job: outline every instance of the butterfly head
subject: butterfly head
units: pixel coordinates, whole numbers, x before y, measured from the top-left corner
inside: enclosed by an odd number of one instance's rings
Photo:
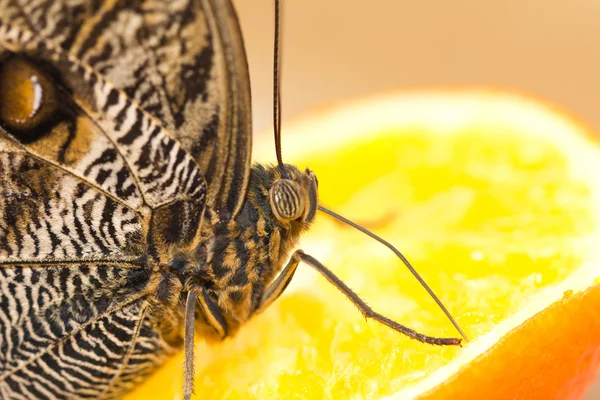
[[[223,326],[227,326],[227,336],[234,334],[242,324],[260,309],[266,288],[287,261],[302,233],[307,230],[315,218],[318,208],[318,182],[314,173],[307,169],[303,171],[291,165],[269,166],[257,164],[252,167],[245,202],[239,213],[234,217],[217,223],[205,247],[207,263],[198,270],[191,271],[192,279],[206,279],[199,284],[206,288],[213,308],[223,319]],[[206,339],[220,339],[224,336],[206,324],[208,318],[200,318],[198,329]]]

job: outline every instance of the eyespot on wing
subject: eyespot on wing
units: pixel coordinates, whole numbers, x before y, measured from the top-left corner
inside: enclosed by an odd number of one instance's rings
[[[36,139],[43,131],[38,128],[51,120],[57,109],[57,91],[51,77],[32,63],[22,58],[12,56],[0,64],[0,124],[8,130],[19,139],[28,142]]]

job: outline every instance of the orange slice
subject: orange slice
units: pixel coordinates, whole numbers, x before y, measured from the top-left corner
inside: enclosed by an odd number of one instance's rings
[[[199,338],[196,349],[196,392],[201,399],[319,399],[323,398],[464,399],[578,399],[593,379],[600,365],[600,144],[585,129],[555,109],[517,95],[487,91],[394,93],[341,106],[284,124],[283,156],[287,162],[309,167],[318,175],[321,203],[362,224],[395,244],[411,261],[473,340],[462,347],[437,347],[415,342],[365,318],[334,288],[307,266],[301,266],[288,292],[265,313],[254,318],[235,337],[209,347]],[[385,247],[322,214],[300,247],[329,267],[375,309],[412,328],[433,336],[458,336],[456,331],[424,290]],[[176,356],[127,398],[181,399],[182,355]],[[255,159],[273,159],[273,142],[267,134],[256,144]]]

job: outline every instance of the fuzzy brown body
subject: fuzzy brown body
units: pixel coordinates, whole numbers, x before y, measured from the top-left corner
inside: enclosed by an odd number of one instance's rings
[[[303,231],[309,225],[297,223],[284,227],[273,215],[269,201],[269,190],[272,182],[280,178],[280,171],[275,167],[257,165],[252,168],[247,196],[239,214],[233,218],[229,215],[219,215],[206,206],[204,219],[196,236],[185,246],[180,245],[186,241],[180,240],[176,246],[164,246],[155,256],[165,268],[158,268],[156,289],[152,289],[160,300],[156,305],[163,308],[165,314],[178,310],[178,315],[172,315],[174,320],[181,321],[181,297],[190,287],[199,286],[205,288],[221,312],[228,328],[227,335],[231,335],[258,310],[265,288],[282,268]],[[223,338],[200,316],[196,321],[201,336],[208,340],[219,340]],[[286,168],[292,179],[301,180],[305,175],[289,164]],[[175,218],[182,208],[177,208],[164,219],[167,226]],[[165,226],[156,226],[153,230],[161,237],[169,228]]]
[[[280,269],[306,223],[281,223],[272,214],[268,188],[282,174],[278,168],[250,167],[251,132],[249,83],[243,44],[230,0],[121,1],[117,0],[0,0],[0,399],[51,399],[116,398],[134,386],[181,346],[186,294],[193,287],[200,293],[196,317],[198,332],[207,339],[219,339],[236,331],[259,308],[265,287]],[[307,174],[287,166],[286,177],[310,186],[316,202],[316,185]]]

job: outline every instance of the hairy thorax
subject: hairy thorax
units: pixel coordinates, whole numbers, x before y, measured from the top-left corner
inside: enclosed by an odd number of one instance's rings
[[[168,317],[174,327],[183,322],[183,309],[188,290],[193,287],[202,287],[225,320],[227,328],[226,336],[232,336],[257,310],[266,287],[281,269],[306,225],[294,222],[282,223],[273,214],[269,200],[269,191],[273,182],[280,178],[276,169],[258,165],[253,168],[245,201],[238,215],[232,217],[227,210],[214,210],[206,206],[198,216],[194,209],[187,209],[180,204],[163,212],[168,215],[157,219],[164,224],[183,215],[188,218],[199,222],[193,233],[175,232],[179,235],[177,243],[170,244],[159,238],[164,243],[160,265],[156,270],[155,299],[162,319]],[[196,331],[202,337],[210,341],[223,339],[223,335],[215,331],[198,307],[196,313]],[[301,172],[294,168],[291,173],[302,176]]]

